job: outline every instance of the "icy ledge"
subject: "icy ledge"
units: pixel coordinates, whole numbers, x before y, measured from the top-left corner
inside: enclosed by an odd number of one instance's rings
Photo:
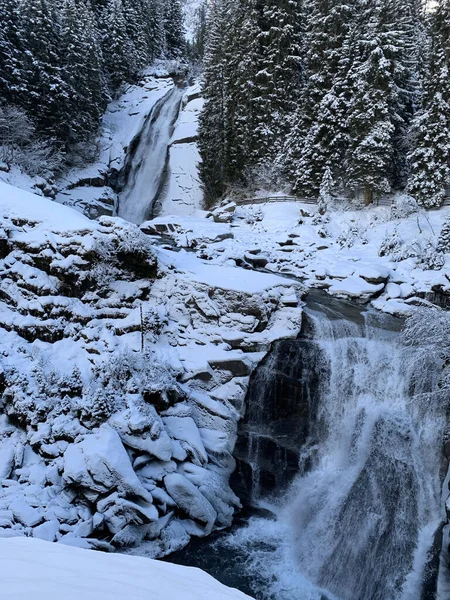
[[[66,600],[120,600],[131,598],[135,600],[224,600],[243,600],[250,597],[234,589],[226,587],[199,569],[180,566],[144,558],[112,555],[66,546],[56,545],[33,539],[16,539],[0,540],[0,575],[2,583],[2,597],[18,600],[52,600],[58,598]]]

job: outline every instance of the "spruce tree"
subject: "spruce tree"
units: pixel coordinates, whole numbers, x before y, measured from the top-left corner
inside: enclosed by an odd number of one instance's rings
[[[399,83],[406,77],[402,60],[404,39],[401,29],[395,24],[395,19],[399,16],[395,14],[396,0],[368,0],[365,4],[360,16],[360,26],[356,29],[355,54],[348,76],[347,83],[351,98],[348,108],[348,119],[347,123],[349,143],[345,159],[345,183],[348,190],[358,193],[363,191],[366,205],[376,198],[390,191],[394,178],[395,133],[396,125],[402,123],[400,89]]]
[[[261,54],[255,80],[258,91],[259,102],[255,108],[256,132],[260,139],[256,141],[260,150],[260,159],[267,161],[272,160],[281,148],[282,142],[289,129],[289,119],[293,114],[299,102],[303,70],[303,19],[302,0],[266,0],[263,4],[258,37],[259,47],[255,50]]]
[[[410,154],[411,172],[408,189],[421,205],[427,208],[439,207],[448,193],[450,182],[450,80],[449,74],[450,60],[450,3],[446,0],[438,0],[436,9],[430,19],[431,50],[429,54],[428,75],[426,79],[422,111],[417,116],[414,122],[412,131],[413,149]]]
[[[163,9],[160,0],[144,0],[144,11],[145,17],[144,22],[147,41],[148,60],[150,62],[162,55],[164,44],[164,32]]]
[[[306,58],[306,83],[303,89],[298,107],[286,145],[284,162],[287,173],[292,182],[295,192],[306,197],[317,196],[326,167],[330,168],[336,180],[341,168],[344,148],[342,139],[345,120],[345,101],[339,89],[339,84],[346,70],[345,42],[353,25],[355,12],[355,0],[305,0],[306,29],[305,36]]]
[[[111,86],[115,89],[124,81],[131,80],[136,73],[136,67],[134,55],[134,46],[129,37],[127,29],[127,24],[122,0],[108,0],[107,4],[101,12],[100,19],[100,26],[102,38],[102,51]]]
[[[0,0],[0,100],[10,102],[14,102],[17,94],[24,92],[24,81],[22,67],[22,54],[26,49],[26,45],[22,37],[22,33],[19,26],[20,22],[20,14],[17,0]]]
[[[17,95],[16,99],[34,120],[41,131],[50,136],[60,139],[66,137],[61,134],[60,127],[67,115],[69,103],[69,89],[62,75],[61,66],[61,40],[59,34],[57,5],[48,0],[22,0],[20,7],[20,34],[26,46],[23,56],[22,68],[23,80],[23,94]]]
[[[205,51],[205,64],[203,94],[205,101],[205,105],[199,120],[199,149],[202,160],[200,167],[200,174],[203,183],[206,203],[211,204],[216,198],[221,196],[224,190],[225,142],[225,71],[226,67],[225,58],[226,32],[228,32],[230,0],[214,0],[209,10],[207,20],[207,39]]]
[[[442,227],[438,241],[437,248],[439,252],[450,254],[450,217],[447,217]]]
[[[164,13],[164,34],[165,40],[164,45],[164,49],[166,57],[172,59],[179,59],[184,55],[185,47],[185,42],[183,24],[183,15],[180,0],[166,0],[166,3]]]
[[[62,75],[67,85],[69,93],[66,118],[61,125],[66,131],[65,138],[70,142],[75,142],[89,137],[95,130],[98,125],[100,117],[105,105],[104,84],[101,50],[97,38],[97,32],[91,7],[82,0],[65,0],[61,20]]]

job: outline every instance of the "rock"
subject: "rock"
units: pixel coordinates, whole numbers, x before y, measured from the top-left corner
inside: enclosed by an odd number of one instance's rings
[[[234,202],[230,202],[216,209],[211,213],[213,218],[214,222],[219,223],[231,223],[236,209],[236,205]]]
[[[15,437],[12,437],[1,440],[0,445],[0,479],[8,479],[10,476],[15,463],[15,453],[16,445],[17,441]]]
[[[247,252],[244,256],[245,260],[249,263],[255,268],[263,268],[268,264],[269,260],[270,259],[266,257],[259,254],[255,255],[248,253]]]
[[[41,512],[35,508],[33,508],[27,503],[23,497],[18,497],[10,504],[9,508],[13,515],[15,520],[19,522],[26,527],[34,527],[43,521],[43,516]]]
[[[379,267],[365,266],[365,267],[358,269],[357,272],[361,278],[370,283],[374,285],[385,284],[389,277],[389,271],[383,267]]]
[[[385,291],[387,299],[393,299],[400,298],[402,294],[401,293],[401,287],[397,284],[391,282],[386,285],[386,287]]]
[[[400,286],[401,298],[408,298],[412,297],[415,293],[415,291],[412,285],[408,283],[401,283]]]
[[[182,510],[190,517],[195,520],[205,524],[205,536],[210,533],[217,517],[217,514],[210,502],[201,494],[197,487],[190,482],[187,478],[180,474],[170,474],[165,477],[164,482],[166,488],[171,497],[174,499],[178,507]]]
[[[69,446],[64,455],[64,466],[63,479],[70,485],[76,485],[99,494],[116,489],[120,492],[150,502],[152,501],[151,495],[145,489],[134,472],[128,455],[117,432],[108,425],[102,425],[97,432],[86,436],[83,441]]]
[[[33,528],[33,537],[35,537],[49,542],[53,542],[57,540],[57,535],[59,531],[59,523],[56,519],[51,521],[48,521],[38,526]]]
[[[180,441],[183,449],[187,450],[196,464],[203,464],[208,462],[208,457],[197,426],[191,417],[185,417],[169,416],[162,419],[167,430],[171,438],[175,439]]]
[[[372,297],[378,295],[384,288],[384,284],[374,285],[369,283],[360,277],[356,276],[348,277],[338,282],[334,282],[328,289],[328,293],[335,296],[343,298],[351,298],[365,302],[369,300]]]
[[[4,510],[0,510],[0,528],[9,528],[13,526],[14,522],[14,516],[12,511],[3,509]]]
[[[231,358],[216,359],[212,359],[208,361],[208,362],[212,369],[217,370],[223,370],[228,371],[235,377],[239,377],[246,376],[250,374],[250,370],[249,366],[245,360],[229,357]]]

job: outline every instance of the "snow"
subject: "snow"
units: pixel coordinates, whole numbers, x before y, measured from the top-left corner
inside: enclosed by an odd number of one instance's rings
[[[58,231],[95,230],[97,225],[84,216],[75,212],[71,209],[44,198],[5,183],[0,182],[0,214],[1,218],[14,219],[20,220],[25,218],[29,221],[40,225],[40,231]]]
[[[171,261],[174,268],[180,268],[179,261],[184,261],[184,268],[198,281],[208,282],[210,272],[212,284],[230,288],[242,286],[248,272],[235,268],[238,264],[300,279],[309,287],[321,288],[331,295],[348,298],[364,303],[372,301],[376,308],[391,312],[395,304],[386,301],[397,299],[396,308],[413,296],[441,290],[446,294],[450,289],[450,255],[438,254],[435,249],[441,228],[450,211],[449,207],[427,212],[423,210],[400,218],[395,207],[370,207],[360,210],[333,210],[324,216],[318,216],[316,206],[299,202],[271,202],[261,205],[233,207],[227,214],[227,222],[213,223],[217,211],[210,214],[198,211],[189,216],[166,215],[143,227],[153,234],[162,233],[180,248],[189,249],[189,257],[185,258],[182,252]],[[203,257],[203,263],[193,263],[194,250]],[[411,313],[411,307],[406,306],[399,312]],[[284,300],[289,306],[289,297]],[[224,212],[223,206],[217,210]]]
[[[192,535],[201,536],[230,524],[239,501],[228,485],[233,466],[232,453],[251,371],[265,355],[272,341],[281,337],[295,338],[301,328],[303,286],[275,275],[245,271],[229,265],[222,271],[187,251],[175,252],[151,246],[151,239],[134,226],[119,218],[102,217],[96,222],[63,205],[1,183],[0,223],[1,257],[0,347],[0,382],[5,386],[3,416],[0,420],[1,475],[0,502],[0,536],[24,535],[80,547],[110,550],[136,544],[150,557],[160,557],[187,544]],[[230,239],[230,225],[210,224],[201,212],[202,236],[210,241]],[[200,217],[189,217],[194,235]],[[184,216],[172,228],[182,231]]]
[[[106,554],[59,544],[58,545],[35,539],[14,538],[12,539],[0,539],[0,575],[2,582],[2,597],[20,600],[55,600],[60,598],[66,600],[122,600],[127,597],[136,600],[228,600],[249,598],[245,594],[222,585],[201,570],[160,562],[145,558]]]
[[[227,290],[240,291],[248,294],[261,293],[271,288],[279,286],[285,287],[289,285],[286,280],[279,276],[265,273],[254,272],[250,273],[242,269],[238,269],[234,267],[223,266],[219,269],[205,261],[200,260],[193,255],[183,250],[178,253],[171,252],[161,249],[157,249],[160,264],[173,267],[180,271],[188,274],[189,278],[200,283],[204,283],[211,287],[219,288]]]

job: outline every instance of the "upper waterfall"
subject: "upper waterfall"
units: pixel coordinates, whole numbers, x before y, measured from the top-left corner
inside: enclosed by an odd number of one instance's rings
[[[169,93],[156,103],[143,129],[135,154],[129,157],[132,162],[131,168],[125,188],[119,197],[118,215],[126,220],[139,225],[152,215],[160,191],[164,183],[167,163],[169,143],[178,114],[184,90],[175,86]]]

